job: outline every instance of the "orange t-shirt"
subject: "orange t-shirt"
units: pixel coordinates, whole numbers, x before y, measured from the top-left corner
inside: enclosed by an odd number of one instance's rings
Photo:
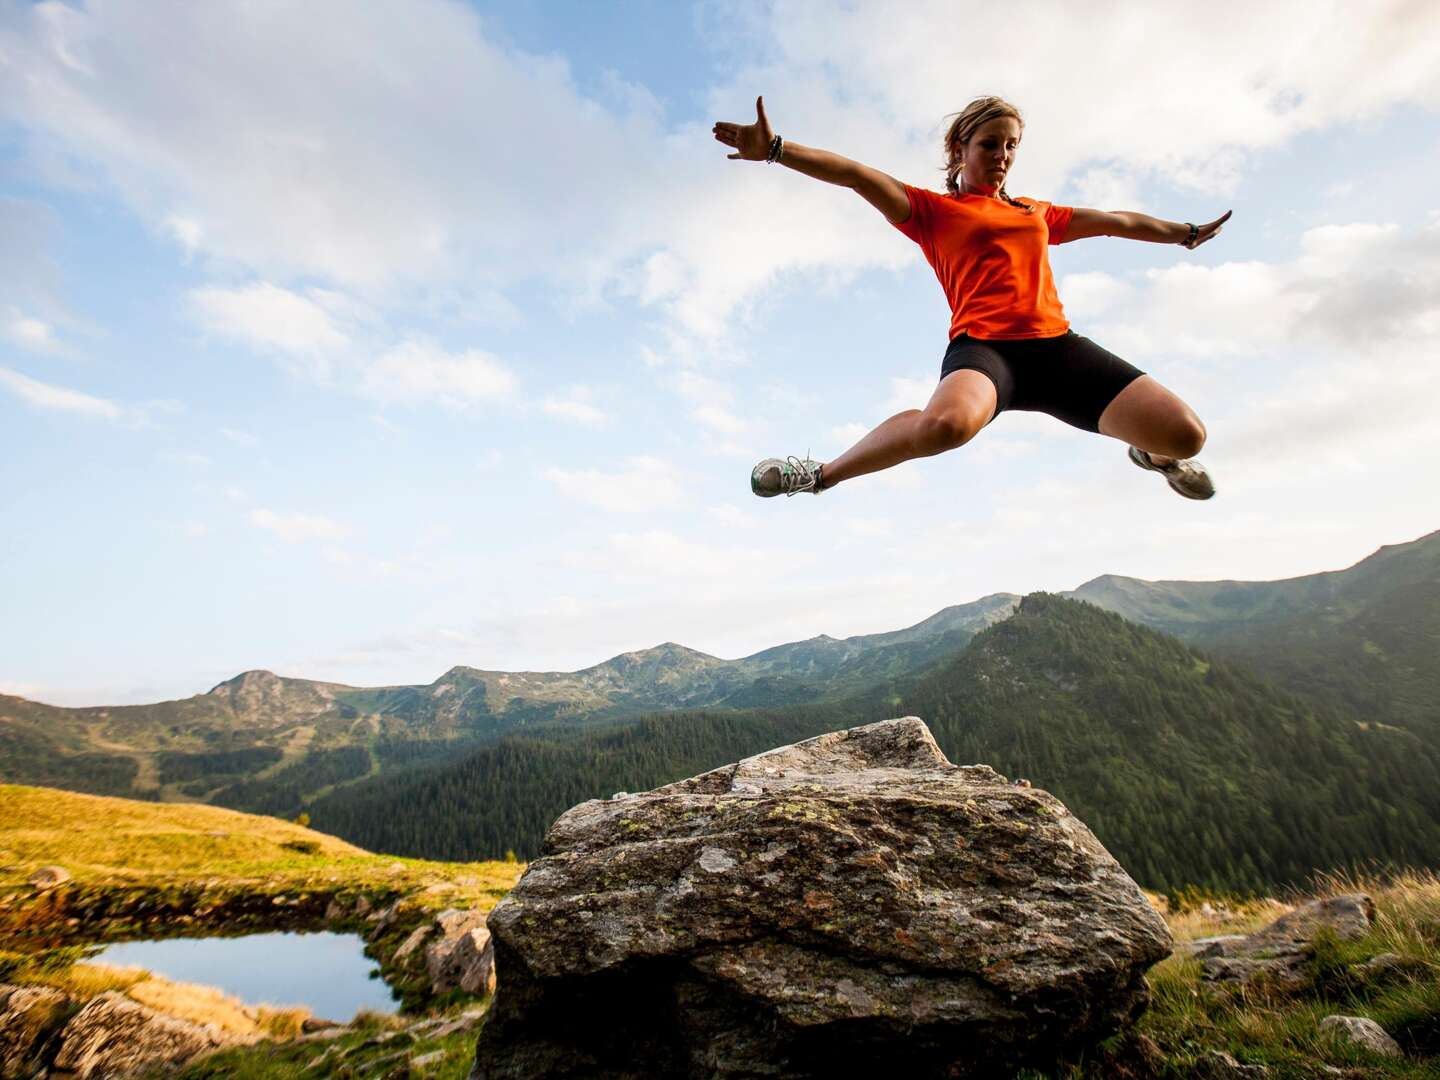
[[[999,199],[969,194],[949,196],[904,184],[911,206],[910,217],[894,226],[919,244],[940,281],[952,309],[950,339],[964,332],[976,338],[1000,340],[1057,337],[1070,329],[1055,288],[1046,246],[1063,241],[1074,209],[1026,199],[1036,210],[1031,214]]]

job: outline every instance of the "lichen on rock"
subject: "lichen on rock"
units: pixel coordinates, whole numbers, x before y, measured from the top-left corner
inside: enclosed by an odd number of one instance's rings
[[[642,794],[580,804],[554,822],[541,857],[489,916],[502,985],[477,1049],[475,1080],[537,1076],[823,1076],[866,1070],[909,1076],[980,1074],[1002,1062],[1043,1062],[1112,1034],[1144,1007],[1144,970],[1170,952],[1169,931],[1132,880],[1086,828],[1047,792],[1014,786],[987,766],[953,766],[919,718],[902,718],[821,736]]]

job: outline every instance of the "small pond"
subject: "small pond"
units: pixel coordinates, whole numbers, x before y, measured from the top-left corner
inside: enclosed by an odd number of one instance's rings
[[[248,1004],[299,1005],[309,1008],[316,1017],[343,1022],[350,1020],[359,1008],[392,1013],[398,1005],[385,983],[370,974],[378,968],[363,952],[364,942],[358,935],[327,932],[305,933],[276,932],[248,936],[125,942],[106,947],[93,962],[119,966],[138,966],[175,981],[212,985]]]

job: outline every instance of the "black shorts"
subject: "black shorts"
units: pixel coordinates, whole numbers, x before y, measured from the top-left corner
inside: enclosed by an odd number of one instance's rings
[[[962,333],[950,342],[942,363],[941,380],[956,370],[970,369],[982,372],[995,384],[997,399],[995,416],[1007,410],[1043,412],[1083,430],[1098,432],[1099,419],[1107,406],[1128,384],[1145,373],[1072,330],[1052,338],[1009,340],[980,340]]]

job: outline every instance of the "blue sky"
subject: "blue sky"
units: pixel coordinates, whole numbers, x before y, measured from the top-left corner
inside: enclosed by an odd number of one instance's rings
[[[1440,10],[1426,5],[1219,4],[1196,8],[953,5],[822,4],[212,3],[0,4],[0,599],[0,689],[66,705],[185,696],[250,667],[364,685],[428,681],[456,663],[499,669],[571,669],[668,639],[728,657],[794,638],[888,630],[990,592],[1069,588],[1107,571],[1151,578],[1273,578],[1335,568],[1440,527],[1435,404],[1440,398]],[[1190,504],[1126,462],[1122,446],[1037,416],[1006,415],[963,450],[854,482],[820,498],[754,500],[746,482],[755,459],[808,451],[823,459],[896,410],[924,404],[944,350],[949,311],[918,249],[854,195],[776,167],[728,161],[709,133],[715,118],[749,122],[759,92],[779,132],[938,189],[943,117],[988,91],[1014,99],[1028,119],[1011,190],[1061,202],[1199,221],[1235,209],[1223,236],[1198,251],[1101,239],[1051,249],[1074,328],[1127,357],[1187,398],[1208,424],[1217,499]]]

